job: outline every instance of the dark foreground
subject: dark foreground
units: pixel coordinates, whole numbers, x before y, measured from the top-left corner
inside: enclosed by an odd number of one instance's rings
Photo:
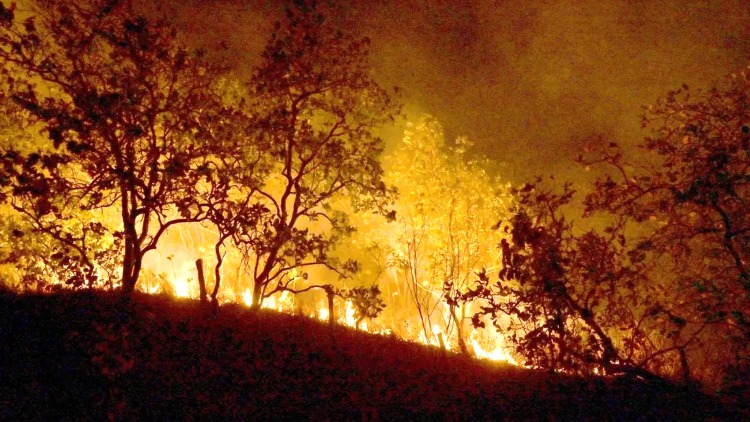
[[[634,379],[583,379],[480,362],[391,338],[366,334],[339,327],[332,331],[327,325],[303,318],[262,311],[256,313],[238,306],[224,306],[216,318],[204,316],[197,303],[155,296],[136,295],[128,304],[106,293],[69,293],[44,296],[0,295],[0,420],[186,420],[202,419],[265,420],[629,420],[725,420],[734,418],[709,397],[668,385],[650,384]]]

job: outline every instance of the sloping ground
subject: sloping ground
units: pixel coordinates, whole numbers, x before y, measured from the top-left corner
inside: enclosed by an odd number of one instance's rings
[[[230,306],[223,307],[217,317],[205,316],[195,302],[139,294],[128,302],[106,293],[68,293],[44,296],[0,295],[0,420],[102,420],[107,418],[149,420],[219,419],[250,420],[557,420],[692,420],[732,418],[707,397],[665,385],[646,384],[632,379],[583,379],[481,362],[394,339],[326,325],[309,319]]]

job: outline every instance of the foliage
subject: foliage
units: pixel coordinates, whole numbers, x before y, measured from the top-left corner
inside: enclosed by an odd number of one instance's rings
[[[21,22],[12,6],[0,8],[0,55],[4,111],[22,121],[28,130],[41,130],[48,144],[27,153],[10,148],[3,150],[3,197],[29,220],[35,229],[62,244],[64,259],[78,260],[87,270],[86,277],[95,277],[102,257],[95,257],[90,239],[108,235],[112,249],[120,249],[121,284],[125,293],[133,292],[145,252],[155,249],[161,235],[173,224],[205,218],[205,210],[195,206],[193,199],[211,194],[201,189],[211,178],[210,156],[220,153],[220,142],[214,138],[224,110],[212,86],[220,71],[203,60],[201,54],[188,51],[177,43],[175,31],[163,20],[152,20],[137,14],[128,2],[95,0],[73,3],[56,0],[34,0],[30,15]],[[75,235],[62,226],[78,217],[81,210],[99,212],[99,220],[82,222]],[[110,225],[104,210],[114,206],[117,212]]]
[[[459,138],[453,143],[446,143],[440,123],[433,116],[423,115],[415,122],[408,124],[402,141],[388,157],[388,179],[399,191],[396,207],[396,221],[384,228],[385,232],[374,234],[388,259],[387,265],[399,274],[412,302],[402,306],[415,306],[420,318],[424,334],[431,337],[433,324],[440,324],[451,330],[456,327],[459,348],[466,353],[463,330],[464,308],[457,312],[455,303],[447,299],[468,285],[480,267],[499,265],[499,255],[494,247],[503,235],[491,229],[498,215],[506,214],[510,199],[506,187],[493,180],[484,170],[485,161],[470,158],[467,153],[472,144],[465,138]],[[499,186],[493,196],[493,186]]]
[[[732,354],[728,362],[740,363],[750,356],[750,271],[747,266],[750,259],[750,216],[747,211],[750,196],[750,74],[743,72],[731,75],[724,85],[704,91],[694,91],[685,86],[668,94],[646,110],[642,125],[653,130],[642,145],[637,159],[628,159],[615,144],[581,158],[587,165],[600,164],[611,171],[608,176],[597,181],[594,192],[587,197],[587,213],[603,212],[627,221],[644,233],[640,241],[641,251],[665,269],[658,275],[673,282],[666,307],[686,323],[686,328],[709,326],[706,334],[710,340],[727,346],[719,360],[726,360]],[[713,361],[711,367],[721,366],[725,363]]]
[[[600,234],[593,230],[578,234],[574,232],[572,223],[564,217],[561,208],[570,203],[574,193],[566,183],[559,194],[538,184],[529,184],[516,191],[519,206],[513,216],[500,225],[511,237],[501,241],[502,265],[496,282],[491,282],[486,272],[481,272],[476,286],[461,296],[460,300],[486,299],[488,303],[473,318],[474,325],[483,326],[481,316],[490,315],[497,329],[508,333],[516,349],[526,360],[526,365],[582,373],[627,373],[648,377],[668,363],[664,355],[671,350],[663,348],[650,330],[659,312],[654,299],[657,286],[649,285],[643,275],[646,267],[640,259],[628,259],[625,239],[621,227],[613,225]]]
[[[355,328],[359,328],[361,322],[365,319],[375,319],[385,309],[386,305],[382,298],[382,293],[377,285],[373,285],[369,287],[360,286],[349,289],[345,289],[338,288],[330,284],[312,284],[300,289],[289,288],[289,283],[282,282],[275,288],[278,290],[291,293],[296,295],[314,290],[320,290],[324,291],[327,297],[328,305],[328,320],[331,325],[335,324],[336,320],[334,305],[334,298],[338,297],[351,304],[354,310]],[[295,269],[290,272],[294,273]]]
[[[727,86],[693,94],[686,85],[647,108],[643,124],[653,128],[636,159],[627,159],[617,144],[611,143],[578,158],[586,166],[599,165],[608,171],[584,198],[584,216],[600,229],[589,229],[565,217],[575,194],[567,183],[559,192],[544,188],[540,180],[517,191],[518,207],[513,217],[501,225],[512,237],[501,242],[503,261],[496,283],[483,271],[475,287],[463,293],[459,300],[490,299],[473,321],[481,326],[481,315],[491,315],[497,328],[510,332],[517,349],[534,366],[589,373],[600,369],[609,373],[625,372],[644,377],[658,376],[715,382],[715,374],[730,373],[746,366],[750,286],[746,264],[750,250],[750,221],[746,210],[749,182],[748,124],[750,77],[743,73],[730,77]]]
[[[385,302],[381,299],[381,292],[377,284],[368,288],[364,287],[358,287],[340,290],[338,293],[342,298],[352,303],[355,311],[355,317],[357,327],[365,318],[374,319],[381,313],[386,306]]]
[[[0,199],[5,198],[7,202],[0,204],[0,211],[5,217],[0,224],[0,243],[9,246],[0,253],[0,264],[9,270],[5,276],[5,283],[17,289],[41,291],[65,286],[75,288],[111,285],[116,271],[115,258],[118,240],[103,230],[95,211],[81,209],[76,202],[67,197],[39,199],[61,211],[56,215],[40,216],[29,203],[34,204],[34,189],[24,185],[19,185],[12,190],[0,191]],[[14,174],[22,179],[17,182],[42,188],[49,183],[34,168],[35,160],[41,160],[38,151],[45,141],[28,128],[28,124],[21,121],[20,116],[10,113],[3,116],[0,125],[0,151],[6,151],[1,172],[3,179],[0,184],[6,186],[13,183],[9,178]],[[25,174],[16,174],[20,168]]]
[[[358,268],[355,262],[340,262],[330,254],[333,247],[352,232],[343,199],[350,200],[354,211],[372,210],[385,215],[393,192],[382,182],[382,169],[378,159],[383,143],[373,132],[380,125],[392,121],[399,109],[371,76],[368,64],[369,41],[346,34],[332,26],[315,2],[291,2],[286,5],[286,17],[277,24],[250,82],[247,107],[255,119],[255,135],[266,148],[266,162],[271,163],[269,175],[261,186],[248,192],[234,208],[232,216],[219,224],[220,228],[243,253],[247,272],[254,282],[252,300],[253,306],[259,306],[263,299],[285,288],[292,279],[286,275],[292,269],[323,265],[345,277],[350,275]]]

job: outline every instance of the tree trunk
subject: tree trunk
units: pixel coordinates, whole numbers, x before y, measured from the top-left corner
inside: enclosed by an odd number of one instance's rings
[[[197,259],[195,263],[196,264],[197,274],[199,286],[199,292],[200,302],[203,307],[207,302],[207,293],[202,259]]]
[[[438,334],[433,334],[437,337],[439,344],[440,348],[445,351],[446,350],[447,350],[444,340],[442,331],[437,333]]]
[[[328,305],[329,313],[328,319],[329,325],[333,326],[335,324],[334,307],[334,292],[332,286],[326,286],[325,289],[327,296]]]
[[[134,220],[124,220],[124,231],[125,249],[123,258],[122,291],[123,295],[127,296],[131,296],[135,289],[140,270],[142,256],[137,237]]]
[[[127,262],[123,262],[122,288],[122,295],[130,297],[134,291],[137,280],[136,276],[134,276],[134,272],[135,264],[132,259]]]
[[[218,311],[219,304],[217,296],[221,285],[221,269],[225,255],[221,253],[221,247],[224,241],[228,238],[228,234],[226,234],[221,236],[215,245],[215,253],[217,261],[214,270],[214,274],[215,282],[212,293],[211,292],[212,309],[215,315]]]
[[[459,319],[456,314],[455,310],[455,306],[449,306],[450,314],[456,324],[458,344],[460,353],[465,355],[469,355],[469,351],[466,345],[464,338],[463,322],[463,318]]]
[[[133,278],[127,277],[128,278],[123,277],[122,282],[122,295],[127,297],[131,296],[134,291],[135,287],[135,282],[131,279]]]
[[[221,267],[223,263],[223,256],[220,252],[220,246],[218,243],[215,248],[216,255],[217,261],[216,265],[214,269],[214,275],[215,283],[211,295],[212,302],[216,303],[218,294],[221,284]]]
[[[262,299],[262,294],[264,285],[260,283],[256,280],[254,283],[253,290],[251,305],[250,304],[251,309],[256,309],[260,308]]]
[[[135,286],[135,281],[132,276],[134,263],[134,250],[133,252],[134,245],[126,239],[125,252],[124,254],[122,268],[121,284],[122,294],[125,296],[129,296],[133,293]]]

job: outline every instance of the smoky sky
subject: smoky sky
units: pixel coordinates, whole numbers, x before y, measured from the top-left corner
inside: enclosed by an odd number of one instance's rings
[[[724,76],[750,65],[750,4],[745,0],[683,1],[667,0],[649,1],[621,0],[477,1],[417,0],[353,1],[333,0],[334,20],[372,40],[372,63],[376,79],[385,87],[400,86],[407,117],[414,118],[421,113],[433,114],[442,124],[448,139],[464,134],[476,144],[473,153],[490,159],[497,175],[517,183],[538,174],[553,173],[569,177],[579,171],[573,160],[584,143],[615,141],[633,147],[648,133],[640,128],[641,107],[685,83],[696,88],[719,84]],[[187,28],[189,35],[212,41],[225,41],[235,64],[244,69],[254,62],[281,9],[276,2],[194,1],[171,6],[179,23]],[[398,141],[399,130],[384,131],[389,145]]]

